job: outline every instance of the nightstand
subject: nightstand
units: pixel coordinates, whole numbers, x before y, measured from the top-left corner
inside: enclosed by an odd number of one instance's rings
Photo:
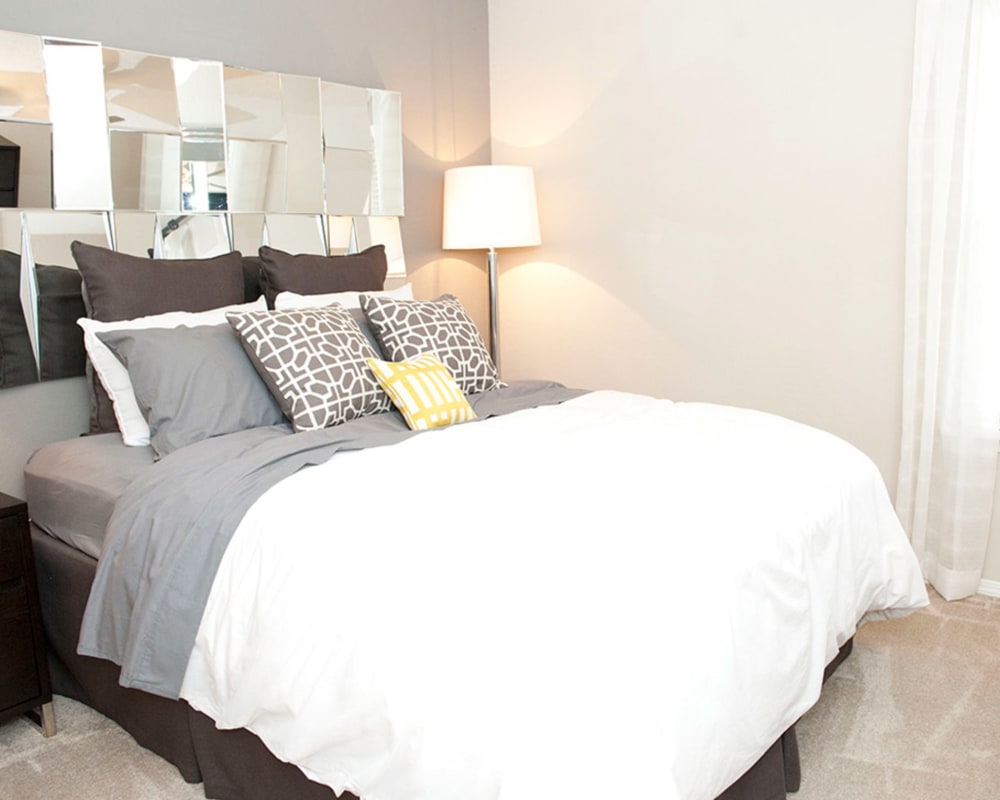
[[[43,633],[35,567],[29,532],[27,508],[24,502],[0,492],[0,719],[27,712],[39,723],[45,736],[53,736],[56,731],[49,674]]]

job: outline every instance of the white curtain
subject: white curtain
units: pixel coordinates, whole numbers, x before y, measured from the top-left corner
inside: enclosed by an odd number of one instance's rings
[[[1000,0],[918,0],[908,157],[903,412],[903,434],[896,508],[919,556],[926,578],[948,600],[973,594],[979,586],[990,530],[1000,437]]]

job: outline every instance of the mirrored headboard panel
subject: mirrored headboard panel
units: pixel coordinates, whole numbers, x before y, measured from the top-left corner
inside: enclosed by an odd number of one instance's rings
[[[133,254],[169,258],[208,257],[237,248],[249,256],[263,243],[290,252],[344,254],[378,243],[386,244],[390,277],[406,276],[398,218],[404,213],[400,94],[396,92],[335,84],[313,77],[268,72],[198,60],[105,47],[99,43],[0,31],[0,387],[75,374],[80,354],[54,367],[46,361],[47,292],[68,292],[77,278],[52,269],[76,270],[68,244],[75,238]],[[13,363],[6,355],[29,350],[33,363]]]

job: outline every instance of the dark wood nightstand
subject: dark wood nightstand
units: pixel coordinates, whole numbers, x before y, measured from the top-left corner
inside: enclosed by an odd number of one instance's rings
[[[0,492],[0,719],[27,712],[39,723],[45,736],[53,736],[56,731],[49,674],[42,625],[34,561],[30,538],[26,503]]]

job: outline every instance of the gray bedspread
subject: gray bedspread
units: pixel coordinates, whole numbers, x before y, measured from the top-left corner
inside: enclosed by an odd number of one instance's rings
[[[339,451],[390,445],[416,434],[408,430],[400,415],[394,412],[360,419],[325,430],[294,434],[287,425],[253,429],[205,440],[176,451],[162,459],[124,491],[110,519],[82,627],[78,652],[113,661],[121,665],[120,684],[171,698],[177,698],[216,571],[231,538],[247,510],[271,486],[304,467],[324,462]],[[507,388],[468,397],[479,419],[542,405],[562,402],[583,393],[549,382],[520,382]],[[330,504],[343,503],[331,486]]]

